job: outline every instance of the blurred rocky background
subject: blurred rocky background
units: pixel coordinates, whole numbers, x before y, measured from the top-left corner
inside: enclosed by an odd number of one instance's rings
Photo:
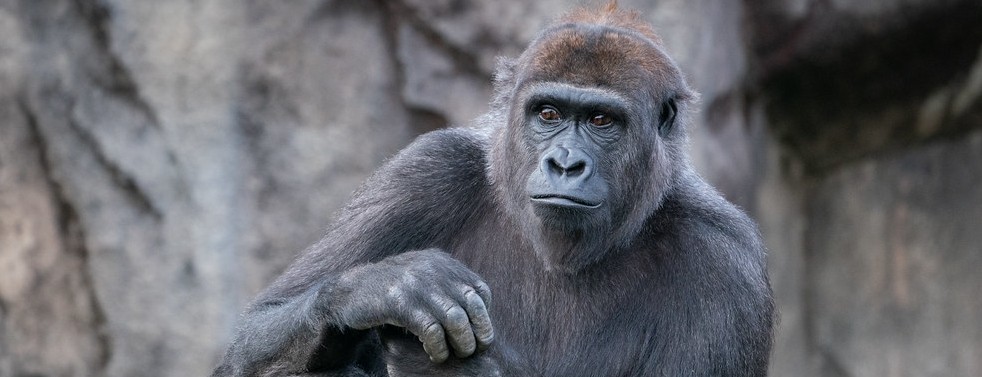
[[[463,125],[486,109],[495,56],[515,56],[547,21],[574,6],[567,1],[361,0],[165,0],[0,0],[0,376],[205,376],[216,362],[244,305],[304,247],[318,239],[336,211],[369,172],[420,133],[448,125]],[[758,219],[770,248],[772,278],[781,313],[771,374],[777,376],[982,376],[982,2],[975,0],[663,0],[621,0],[653,22],[702,99],[691,150],[699,169],[731,199]]]

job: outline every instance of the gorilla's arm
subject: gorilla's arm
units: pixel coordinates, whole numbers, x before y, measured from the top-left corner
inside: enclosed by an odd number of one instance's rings
[[[464,131],[448,130],[425,134],[382,167],[355,196],[325,237],[310,248],[253,303],[244,315],[228,352],[213,376],[244,376],[314,372],[345,374],[359,361],[359,345],[374,339],[371,329],[386,324],[402,327],[418,336],[431,359],[443,362],[452,352],[461,358],[490,345],[493,335],[486,307],[490,300],[488,287],[476,274],[440,250],[451,236],[460,231],[485,200],[484,152],[476,137]]]

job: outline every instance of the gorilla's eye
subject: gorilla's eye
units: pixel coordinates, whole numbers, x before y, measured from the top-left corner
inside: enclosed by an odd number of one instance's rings
[[[592,116],[590,120],[590,123],[598,127],[602,127],[609,126],[612,122],[612,118],[608,115],[603,113],[599,113]]]
[[[560,120],[561,116],[559,112],[555,108],[548,106],[543,106],[539,111],[538,115],[540,119],[546,122],[556,122]]]

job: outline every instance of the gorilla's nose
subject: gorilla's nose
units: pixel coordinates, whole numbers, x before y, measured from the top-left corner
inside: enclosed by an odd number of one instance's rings
[[[542,157],[542,169],[551,179],[586,180],[592,173],[593,160],[587,154],[577,148],[555,147]]]

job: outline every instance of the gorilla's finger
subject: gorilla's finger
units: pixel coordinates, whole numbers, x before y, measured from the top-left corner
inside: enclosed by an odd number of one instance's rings
[[[442,326],[437,322],[435,321],[427,326],[420,337],[424,350],[429,356],[430,360],[436,363],[441,363],[445,361],[449,358],[449,352],[444,330]]]
[[[446,361],[449,357],[449,352],[444,329],[440,322],[433,316],[423,311],[419,310],[414,312],[410,319],[408,319],[404,325],[397,323],[394,324],[403,327],[418,337],[431,361],[438,363]]]
[[[485,307],[490,308],[492,304],[492,295],[490,287],[483,281],[479,280],[472,285],[482,300]]]
[[[486,350],[494,340],[494,333],[492,323],[486,306],[483,299],[473,290],[470,290],[465,293],[465,305],[477,344],[478,350]]]
[[[455,356],[459,358],[464,358],[473,354],[476,349],[476,344],[475,335],[473,331],[466,311],[459,305],[453,304],[451,308],[447,310],[444,323],[444,328],[447,334],[447,339],[454,352]]]

